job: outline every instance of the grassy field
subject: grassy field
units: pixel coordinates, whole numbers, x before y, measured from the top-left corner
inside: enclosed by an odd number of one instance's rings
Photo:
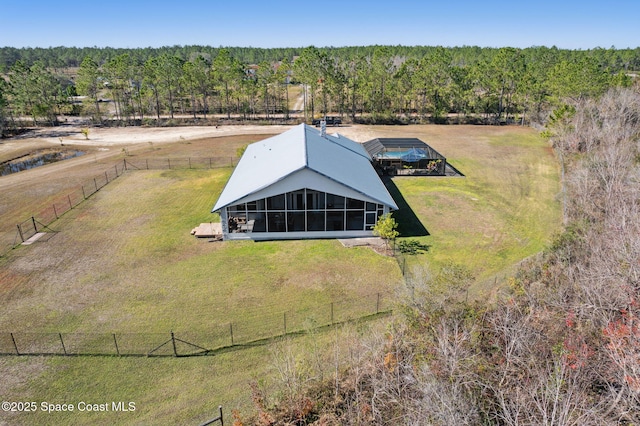
[[[0,262],[0,331],[43,331],[69,333],[165,333],[206,333],[235,321],[249,328],[278,327],[283,312],[311,313],[317,307],[341,300],[366,300],[368,295],[399,286],[400,272],[395,261],[365,248],[346,249],[334,240],[312,241],[211,243],[193,238],[188,232],[199,223],[214,220],[209,211],[232,170],[226,169],[208,170],[157,170],[128,172],[51,226],[58,232],[43,242],[14,250]],[[560,224],[558,169],[549,146],[530,129],[462,126],[369,127],[363,130],[378,137],[419,137],[442,153],[466,176],[459,178],[394,178],[393,182],[410,208],[397,213],[403,238],[419,240],[430,247],[427,253],[408,258],[410,268],[428,264],[433,269],[447,262],[463,264],[479,279],[474,289],[479,296],[491,291],[492,277],[543,248]],[[181,358],[53,357],[0,357],[0,395],[6,400],[61,403],[135,401],[137,411],[125,413],[0,414],[0,424],[117,424],[198,423],[214,415],[217,405],[224,405],[227,417],[232,409],[250,410],[251,398],[247,383],[252,379],[271,380],[272,345],[244,348],[207,357]],[[15,207],[4,211],[4,217],[16,217],[28,209],[28,193],[40,201],[42,195],[66,190],[61,178],[47,186],[41,182],[15,181],[22,195],[8,194]],[[194,141],[139,149],[134,156],[185,156],[212,151],[211,142]],[[111,157],[84,164],[65,169],[65,173],[79,179],[115,159]],[[252,137],[215,141],[216,153],[231,155]],[[401,220],[415,215],[431,235],[416,235],[416,228]],[[312,344],[308,337],[294,340],[299,351]],[[333,333],[318,336],[330,348]]]
[[[541,250],[548,244],[550,236],[560,230],[559,171],[549,147],[530,129],[516,129],[509,132],[504,132],[437,148],[447,154],[452,164],[464,174],[464,178],[435,178],[428,183],[408,177],[395,178],[394,183],[416,215],[426,227],[430,236],[417,239],[430,246],[428,254],[412,257],[410,263],[412,267],[428,262],[435,269],[448,261],[465,265],[478,280],[475,290],[483,298],[483,291],[492,290],[487,284],[491,278],[524,258]]]
[[[102,145],[100,140],[108,137],[96,136],[96,144],[84,145],[65,142],[64,149],[79,150],[86,152],[83,156],[68,160],[1,177],[0,182],[0,192],[2,199],[0,206],[0,253],[4,253],[16,240],[16,225],[33,216],[40,218],[46,209],[51,217],[53,202],[63,203],[69,193],[75,204],[77,198],[82,197],[81,186],[92,187],[94,176],[104,180],[104,172],[114,173],[115,163],[122,169],[123,160],[128,159],[134,164],[144,164],[145,159],[180,159],[185,160],[189,157],[198,158],[222,158],[231,160],[237,153],[237,149],[267,136],[264,135],[241,135],[190,140],[182,139],[179,130],[171,143],[136,142],[113,145]],[[0,144],[0,161],[51,147],[52,143],[41,138],[11,141]]]
[[[5,294],[6,305],[0,316],[1,329],[64,332],[191,332],[206,331],[219,324],[227,324],[232,320],[254,318],[255,324],[245,321],[246,327],[259,327],[270,314],[290,311],[293,306],[298,312],[313,311],[334,301],[361,298],[373,292],[388,291],[401,280],[394,261],[363,248],[345,249],[337,240],[276,242],[225,242],[213,244],[190,236],[190,230],[200,223],[217,219],[209,211],[230,173],[230,169],[198,170],[135,171],[127,174],[104,188],[91,200],[74,209],[54,225],[59,231],[44,242],[15,250],[0,276],[3,283],[20,276],[22,283]]]

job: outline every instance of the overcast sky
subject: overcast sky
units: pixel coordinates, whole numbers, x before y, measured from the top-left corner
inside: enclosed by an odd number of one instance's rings
[[[640,0],[554,0],[515,1],[423,0],[372,0],[368,1],[330,0],[315,1],[243,0],[140,1],[134,0],[61,0],[0,0],[0,46],[31,47],[73,46],[80,47],[153,47],[179,45],[235,46],[244,47],[278,47],[392,45],[511,47],[550,46],[572,49],[588,49],[597,47],[640,48]]]

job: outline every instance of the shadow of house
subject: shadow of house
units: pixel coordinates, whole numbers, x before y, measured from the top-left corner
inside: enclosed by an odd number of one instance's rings
[[[466,176],[462,173],[456,168],[448,162],[446,164],[445,175],[451,177],[463,177]]]
[[[387,176],[383,176],[382,181],[398,207],[398,210],[393,212],[393,216],[398,224],[399,237],[414,237],[429,236],[430,234],[426,228],[409,205],[404,197],[391,178]]]

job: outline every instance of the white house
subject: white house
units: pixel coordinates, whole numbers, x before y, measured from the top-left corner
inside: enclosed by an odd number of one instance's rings
[[[372,228],[380,216],[398,208],[371,164],[371,158],[362,145],[340,135],[328,135],[305,124],[301,124],[281,134],[249,145],[224,188],[212,211],[220,213],[224,240],[249,239],[258,240],[324,238],[347,238],[372,236]]]

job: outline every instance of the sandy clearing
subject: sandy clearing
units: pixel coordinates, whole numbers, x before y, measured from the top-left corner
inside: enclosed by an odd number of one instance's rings
[[[30,145],[36,142],[44,142],[55,145],[105,146],[130,145],[144,143],[167,143],[206,138],[219,137],[247,134],[271,134],[284,132],[294,126],[286,125],[235,125],[207,126],[155,127],[90,128],[88,141],[81,132],[82,126],[64,125],[56,128],[42,128],[34,130],[17,138],[11,138],[0,143],[0,151],[7,151],[18,146]],[[349,126],[330,127],[326,130],[331,134],[338,133],[362,142],[376,137],[370,126],[356,125],[347,125]]]
[[[167,127],[136,127],[90,128],[88,141],[81,132],[82,126],[74,124],[66,124],[55,128],[40,128],[15,138],[0,140],[0,161],[5,161],[44,148],[63,145],[87,149],[92,154],[60,162],[57,167],[33,169],[29,177],[36,178],[40,175],[59,172],[71,167],[85,163],[106,161],[121,154],[124,149],[142,149],[150,143],[157,145],[230,136],[279,134],[293,127],[292,125],[234,125]],[[418,137],[448,157],[456,157],[456,146],[450,146],[445,142],[454,139],[464,144],[467,149],[482,149],[485,136],[502,134],[507,130],[497,126],[470,126],[466,125],[452,126],[422,125],[400,126],[370,125],[356,125],[328,127],[327,132],[331,134],[338,133],[357,142],[363,142],[380,137]],[[12,174],[0,178],[0,191],[23,180],[24,174]],[[530,133],[531,129],[510,127],[508,131]]]
[[[90,128],[88,141],[81,132],[81,126],[62,126],[54,128],[37,129],[19,138],[9,139],[3,145],[28,143],[36,140],[57,145],[62,143],[71,145],[102,146],[129,145],[143,143],[166,143],[205,138],[244,134],[258,134],[279,133],[290,128],[291,126],[278,125],[270,126],[246,125],[236,126],[195,126],[173,127],[128,127],[106,128]]]
[[[0,160],[4,161],[42,149],[60,146],[86,148],[91,154],[56,163],[56,167],[39,167],[29,171],[29,181],[36,179],[47,179],[47,176],[57,176],[82,164],[103,162],[120,155],[123,149],[145,148],[150,143],[156,145],[180,143],[186,141],[243,135],[265,135],[281,133],[294,127],[290,125],[225,125],[217,126],[151,127],[90,128],[88,141],[81,132],[83,127],[79,125],[63,125],[55,128],[39,128],[17,137],[0,141]],[[360,142],[376,137],[370,126],[355,125],[329,128],[328,133],[339,133]],[[0,193],[11,188],[16,189],[26,184],[24,174],[14,173],[0,178]]]

